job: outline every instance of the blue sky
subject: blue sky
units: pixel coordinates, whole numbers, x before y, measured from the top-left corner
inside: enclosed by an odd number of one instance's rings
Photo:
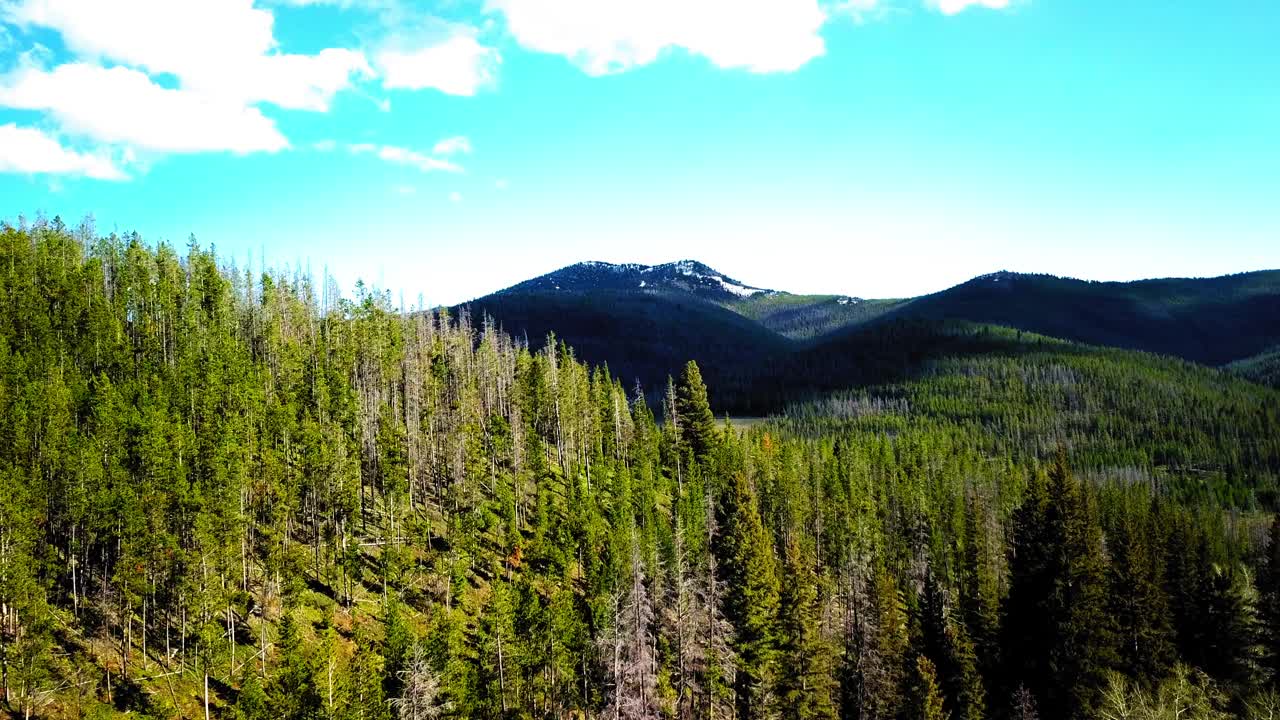
[[[999,268],[1105,279],[1217,274],[1280,266],[1280,7],[1265,0],[1116,3],[1090,0],[495,0],[418,4],[403,0],[0,0],[0,218],[60,214],[71,223],[91,213],[100,232],[137,230],[149,239],[184,243],[190,233],[234,261],[328,269],[348,289],[359,278],[432,304],[462,301],[581,259],[654,263],[690,257],[755,286],[889,298],[931,292]]]

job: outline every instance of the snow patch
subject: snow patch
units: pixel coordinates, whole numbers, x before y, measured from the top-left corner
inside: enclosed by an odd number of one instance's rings
[[[714,278],[719,281],[724,290],[740,297],[749,297],[765,291],[759,289],[746,287],[727,281],[721,277]]]

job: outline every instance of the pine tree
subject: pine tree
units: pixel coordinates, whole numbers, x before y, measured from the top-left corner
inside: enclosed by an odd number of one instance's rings
[[[1174,650],[1167,596],[1164,589],[1163,557],[1153,545],[1153,537],[1144,513],[1127,508],[1108,539],[1108,548],[1111,559],[1109,578],[1109,599],[1110,615],[1116,620],[1120,667],[1129,677],[1155,679],[1165,676],[1173,664]]]
[[[714,446],[715,432],[715,417],[710,407],[707,395],[707,390],[696,362],[691,360],[686,365],[676,387],[676,409],[678,414],[682,445],[692,452],[694,458],[704,458]]]
[[[908,623],[903,595],[896,579],[882,565],[868,571],[853,570],[850,579],[854,586],[849,601],[852,607],[847,631],[844,676],[842,683],[842,717],[857,717],[872,720],[890,720],[909,710],[905,698],[910,670]]]
[[[1259,579],[1260,601],[1259,609],[1261,636],[1264,648],[1264,660],[1274,681],[1280,680],[1280,515],[1276,515],[1270,524],[1266,550],[1265,565]]]
[[[984,685],[977,666],[978,662],[974,647],[962,623],[957,622],[953,616],[947,591],[941,586],[933,572],[926,574],[926,581],[920,609],[920,649],[934,664],[938,682],[953,716],[960,720],[979,720],[986,715]]]
[[[1115,656],[1113,622],[1107,608],[1106,559],[1091,496],[1069,472],[1062,453],[1051,468],[1047,483],[1033,482],[1019,516],[1006,635],[1010,677],[1020,678],[1042,702],[1042,713],[1048,718],[1066,718],[1087,714],[1099,695]]]
[[[771,717],[774,709],[778,666],[777,626],[780,589],[772,541],[761,520],[756,492],[747,477],[739,473],[733,488],[733,509],[726,535],[728,590],[726,601],[726,613],[735,627],[734,649],[739,660],[735,688],[738,717],[747,720]]]
[[[1259,662],[1262,651],[1258,643],[1259,637],[1256,615],[1256,591],[1248,574],[1244,569],[1229,566],[1216,568],[1207,587],[1204,607],[1205,645],[1203,653],[1205,671],[1234,690],[1238,696],[1247,696],[1255,689],[1259,679]]]
[[[910,695],[913,708],[908,717],[912,720],[948,720],[950,714],[945,708],[944,698],[938,683],[935,666],[926,656],[918,655],[914,664]]]
[[[286,612],[281,620],[277,668],[268,693],[272,716],[284,720],[306,720],[320,711],[321,703],[314,681],[313,658],[303,644],[301,633],[292,612]]]
[[[821,635],[818,625],[819,602],[816,574],[793,539],[787,545],[784,579],[780,599],[779,636],[781,640],[780,659],[782,669],[778,692],[780,702],[788,717],[804,720],[835,718],[833,669],[834,661],[829,643]]]

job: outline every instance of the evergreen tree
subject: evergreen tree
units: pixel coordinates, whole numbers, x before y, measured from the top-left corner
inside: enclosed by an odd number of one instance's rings
[[[291,612],[286,612],[282,618],[277,651],[277,665],[268,694],[272,717],[288,720],[307,720],[319,712],[321,703],[314,681],[313,658],[304,645],[300,629]]]
[[[726,598],[726,613],[735,627],[734,647],[738,660],[735,690],[738,717],[747,720],[772,717],[775,709],[778,668],[777,627],[780,589],[772,541],[762,522],[756,492],[748,478],[739,473],[733,487],[733,509],[726,535],[728,590]]]
[[[793,539],[787,544],[785,568],[780,599],[780,615],[778,629],[781,644],[780,653],[781,668],[778,695],[786,716],[802,720],[835,719],[833,668],[834,660],[829,643],[821,635],[818,622],[819,604],[816,575]]]
[[[1280,679],[1280,515],[1276,515],[1269,526],[1264,567],[1259,579],[1260,603],[1259,608],[1261,637],[1264,648],[1264,661],[1274,682]]]
[[[1088,490],[1072,477],[1061,452],[1045,481],[1033,482],[1018,519],[1006,634],[1010,677],[1019,678],[1041,700],[1041,711],[1048,719],[1086,716],[1097,699],[1115,656],[1113,621],[1107,610],[1106,560],[1102,544],[1102,535]]]
[[[1108,547],[1111,560],[1109,576],[1109,608],[1117,626],[1119,667],[1130,677],[1154,680],[1165,676],[1173,665],[1174,649],[1167,596],[1164,587],[1163,557],[1154,544],[1154,534],[1149,529],[1145,512],[1126,507],[1108,538]]]
[[[710,407],[707,395],[707,390],[697,363],[691,360],[685,366],[676,388],[676,410],[678,414],[682,445],[690,451],[696,459],[705,457],[713,448],[715,436],[715,417]]]
[[[918,654],[914,663],[910,695],[913,708],[909,716],[913,720],[947,720],[951,715],[945,708],[945,701],[937,679],[935,665],[926,657]]]
[[[986,716],[985,691],[973,643],[969,638],[964,626],[953,618],[948,594],[931,571],[927,576],[920,608],[921,653],[933,662],[939,687],[945,698],[951,715],[959,720],[979,720]]]

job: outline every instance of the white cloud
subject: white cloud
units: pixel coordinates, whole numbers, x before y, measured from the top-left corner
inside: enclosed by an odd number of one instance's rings
[[[22,0],[2,6],[4,19],[21,26],[33,25],[57,30],[69,50],[85,60],[105,59],[143,69],[152,74],[169,73],[179,78],[182,88],[240,103],[268,102],[285,108],[318,111],[327,110],[334,94],[350,86],[352,78],[373,73],[361,52],[331,47],[315,55],[279,54],[273,32],[274,17],[270,10],[254,7],[252,0],[112,0]]]
[[[231,84],[247,102],[268,102],[283,108],[327,112],[335,94],[352,86],[352,77],[370,77],[374,74],[362,53],[346,49],[328,48],[315,55],[280,54],[266,56],[245,69],[242,75],[243,81]],[[213,91],[226,95],[236,95],[231,87],[223,88],[213,87]]]
[[[886,0],[840,0],[831,4],[829,8],[832,15],[844,15],[850,18],[856,23],[860,24],[868,20],[884,17],[890,11],[889,4]]]
[[[408,149],[392,146],[383,146],[378,152],[378,157],[389,162],[414,166],[425,172],[437,171],[460,172],[463,168],[450,161],[425,155]]]
[[[0,173],[48,174],[82,176],[106,180],[123,180],[129,177],[104,155],[84,154],[65,148],[55,139],[37,129],[19,127],[11,123],[0,126]]]
[[[456,204],[461,202],[463,198],[461,192],[454,191],[449,193],[448,197],[449,201]]]
[[[487,9],[502,13],[513,37],[527,49],[565,56],[591,76],[619,72],[653,62],[665,49],[678,47],[705,57],[721,68],[741,68],[760,73],[793,71],[826,52],[820,30],[828,16],[817,0],[561,0],[488,0]]]
[[[330,152],[336,148],[336,142],[331,139],[323,139],[312,144],[312,148],[318,151],[325,152]]]
[[[472,150],[472,146],[468,138],[464,136],[455,136],[440,140],[434,147],[432,152],[436,155],[446,156],[460,153],[469,154]]]
[[[927,4],[947,15],[955,15],[970,7],[983,7],[993,9],[1005,9],[1009,7],[1011,0],[927,0]]]
[[[162,152],[230,151],[240,153],[260,151],[274,152],[288,147],[288,141],[258,109],[197,93],[163,88],[139,71],[122,67],[105,68],[85,63],[69,63],[49,71],[26,67],[0,78],[0,106],[46,112],[68,133],[88,137],[104,143],[126,144],[139,149]]]
[[[501,178],[496,180],[494,184],[495,188],[499,190],[506,190],[509,186],[509,182],[506,178]]]
[[[373,62],[382,76],[383,86],[388,89],[416,89],[432,88],[451,95],[470,96],[494,83],[501,59],[497,50],[481,45],[470,32],[458,31],[439,43],[419,46],[398,37],[390,38],[384,46],[374,54]]]
[[[331,6],[343,9],[350,9],[354,8],[368,10],[381,10],[394,8],[398,0],[269,0],[271,4],[297,7],[320,6]]]
[[[449,172],[463,172],[462,167],[446,159],[433,157],[402,147],[387,145],[381,146],[369,143],[358,143],[347,146],[350,153],[357,154],[372,154],[387,162],[415,167],[424,172],[442,171]]]

